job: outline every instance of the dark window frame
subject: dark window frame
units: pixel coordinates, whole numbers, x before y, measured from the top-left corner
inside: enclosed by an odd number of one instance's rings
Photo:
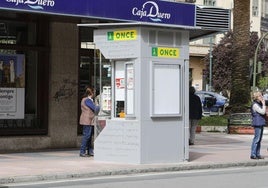
[[[49,43],[49,22],[47,17],[39,15],[32,16],[26,15],[28,16],[24,16],[25,22],[34,22],[36,25],[36,45],[19,44],[21,45],[15,44],[0,44],[0,49],[13,50],[25,54],[30,51],[37,52],[37,60],[38,64],[37,69],[37,99],[36,114],[37,118],[34,121],[40,126],[32,128],[17,126],[17,124],[23,125],[23,120],[2,120],[2,123],[10,123],[10,127],[6,128],[0,128],[0,136],[16,136],[39,135],[48,135],[48,97],[49,91],[48,93],[49,85],[49,65],[50,67],[49,58],[49,50],[50,52]],[[23,15],[17,13],[14,21],[18,21]]]

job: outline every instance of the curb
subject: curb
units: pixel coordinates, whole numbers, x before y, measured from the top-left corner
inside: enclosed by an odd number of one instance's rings
[[[49,181],[62,180],[66,179],[87,178],[101,177],[110,176],[123,175],[140,174],[166,172],[171,172],[186,171],[193,170],[216,169],[230,168],[241,167],[245,167],[264,166],[268,166],[268,160],[259,160],[255,161],[249,161],[229,163],[213,163],[191,164],[186,164],[164,165],[159,165],[152,167],[140,167],[128,169],[109,170],[103,171],[88,172],[78,173],[62,173],[50,175],[45,175],[23,176],[17,176],[5,178],[0,178],[0,184],[5,185],[3,184],[17,183],[36,182]]]

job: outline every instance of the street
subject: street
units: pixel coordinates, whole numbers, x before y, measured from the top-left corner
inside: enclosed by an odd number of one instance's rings
[[[88,187],[93,188],[138,188],[164,188],[194,188],[198,187],[203,188],[203,187],[210,188],[228,188],[226,187],[235,188],[268,188],[268,182],[264,180],[266,180],[268,176],[268,167],[264,166],[258,167],[231,168],[224,169],[220,169],[194,170],[177,172],[144,174],[121,176],[100,177],[96,178],[66,180],[59,181],[41,182],[34,183],[16,184],[9,184],[0,188],[43,188],[84,188]]]

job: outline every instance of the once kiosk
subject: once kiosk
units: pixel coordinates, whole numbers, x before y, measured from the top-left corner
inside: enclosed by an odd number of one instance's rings
[[[141,22],[98,24],[81,24],[80,26],[100,27],[94,31],[94,42],[106,59],[110,59],[112,63],[112,112],[111,119],[106,120],[106,126],[97,137],[94,144],[95,150],[94,160],[115,162],[140,164],[159,163],[175,163],[189,160],[189,148],[188,144],[189,130],[188,124],[189,82],[189,52],[190,32],[202,32],[202,29],[208,29],[212,33],[219,30],[222,25],[226,25],[225,30],[229,29],[229,11],[218,9],[212,14],[205,14],[213,9],[202,9],[198,8],[194,5],[174,3],[173,5],[178,5],[178,13],[182,7],[189,8],[188,17],[184,17],[181,13],[181,25],[175,24],[165,24]],[[136,16],[140,12],[140,18],[149,16],[148,12],[144,12],[145,6],[156,7],[157,3],[152,1],[148,1],[143,4],[142,11],[138,12],[138,8],[132,8],[132,14]],[[120,116],[124,118],[116,117],[115,110],[119,103],[122,105]],[[209,15],[213,23],[203,19],[205,15]],[[161,16],[171,19],[172,15],[166,13]],[[221,14],[217,19],[213,16],[217,14]],[[224,24],[221,23],[224,18]],[[196,22],[200,25],[198,28]],[[222,14],[221,10],[226,14]],[[198,15],[202,15],[199,19]]]
[[[98,136],[95,141],[95,160],[133,163],[174,162],[184,161],[188,159],[187,149],[188,141],[187,115],[188,107],[188,85],[189,32],[180,30],[164,29],[149,27],[138,26],[136,27],[94,30],[94,41],[105,57],[112,60],[112,92],[113,110],[118,101],[124,101],[124,106],[125,118],[114,118],[106,121],[106,126]],[[116,83],[121,79],[124,84],[119,87]]]
[[[112,89],[113,96],[112,99],[112,109],[114,109],[118,101],[124,101],[124,106],[125,118],[114,118],[106,121],[106,126],[98,136],[95,142],[95,160],[99,160],[135,163],[170,162],[176,162],[185,160],[189,157],[185,151],[188,143],[187,139],[188,137],[187,119],[188,83],[189,33],[186,31],[137,26],[139,27],[132,27],[112,29],[102,29],[94,31],[94,41],[105,57],[112,60]],[[120,86],[117,85],[118,80],[122,80]]]

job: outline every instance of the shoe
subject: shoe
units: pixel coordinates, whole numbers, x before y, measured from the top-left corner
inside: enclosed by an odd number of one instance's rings
[[[89,155],[85,154],[81,154],[81,152],[79,156],[82,157],[89,157]]]
[[[265,158],[261,156],[257,156],[257,159],[263,159]]]
[[[250,159],[258,159],[258,157],[254,156],[250,156]]]
[[[88,156],[89,155],[90,156],[94,156],[94,152],[93,151],[89,152]]]

